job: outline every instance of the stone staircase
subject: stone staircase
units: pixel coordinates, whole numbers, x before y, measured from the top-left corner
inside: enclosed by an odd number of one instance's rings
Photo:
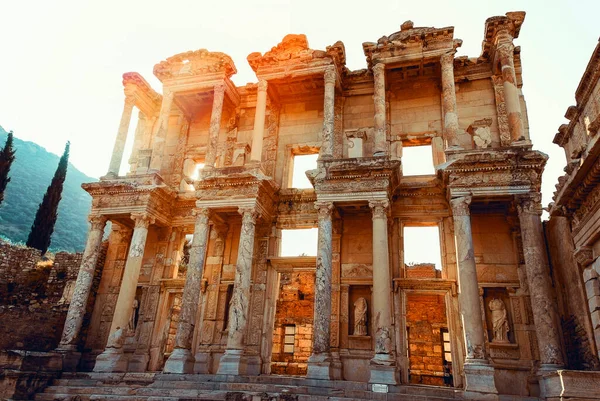
[[[441,401],[462,399],[462,391],[457,389],[427,386],[389,386],[388,393],[372,392],[369,383],[314,380],[299,377],[279,376],[186,375],[178,375],[143,373],[110,374],[90,373],[80,373],[72,374],[64,373],[62,377],[34,398],[38,401],[85,401],[89,400],[132,401],[178,401],[213,400],[250,401],[273,401],[277,400],[294,401],[313,401],[332,400],[336,401],[363,400]]]

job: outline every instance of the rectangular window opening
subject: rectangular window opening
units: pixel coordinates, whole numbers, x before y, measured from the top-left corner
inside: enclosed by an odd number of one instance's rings
[[[405,226],[403,229],[403,241],[404,261],[407,277],[422,278],[441,278],[442,263],[441,262],[441,250],[439,226]]]
[[[296,329],[295,325],[288,325],[284,326],[284,345],[283,349],[284,353],[289,353],[293,354],[294,352],[295,338],[295,333]]]
[[[280,256],[316,256],[317,252],[318,228],[310,228],[308,229],[294,229],[282,230],[281,248],[281,252]]]
[[[433,175],[435,172],[432,149],[431,143],[426,145],[410,146],[404,145],[402,149],[402,171],[404,176]]]
[[[318,153],[313,154],[297,154],[293,155],[292,166],[291,188],[296,188],[300,189],[309,188],[314,188],[306,176],[306,171],[316,169],[317,165]]]

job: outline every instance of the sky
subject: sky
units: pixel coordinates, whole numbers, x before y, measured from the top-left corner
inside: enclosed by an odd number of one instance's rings
[[[122,73],[130,71],[140,72],[157,91],[162,91],[159,82],[151,73],[155,64],[177,53],[203,48],[230,54],[239,72],[231,78],[238,86],[257,81],[246,60],[247,55],[254,51],[266,52],[289,33],[305,33],[312,49],[324,49],[338,40],[345,43],[348,67],[355,70],[367,67],[361,44],[397,32],[404,21],[410,19],[418,26],[455,27],[454,36],[464,41],[457,55],[479,56],[487,17],[519,10],[528,12],[516,43],[522,48],[523,90],[528,108],[531,137],[535,148],[550,155],[543,181],[543,204],[548,204],[565,163],[564,153],[552,140],[560,124],[565,123],[564,115],[567,107],[575,103],[574,93],[600,35],[598,20],[600,0],[569,1],[481,1],[351,1],[275,0],[183,1],[67,0],[0,1],[1,30],[0,39],[0,125],[14,132],[18,138],[35,142],[57,154],[61,153],[67,140],[71,140],[71,162],[86,174],[97,178],[106,174],[123,106]]]

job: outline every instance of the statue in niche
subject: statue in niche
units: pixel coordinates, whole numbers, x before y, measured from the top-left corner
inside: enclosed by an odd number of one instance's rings
[[[354,304],[354,330],[353,335],[360,336],[367,336],[367,303],[365,299],[361,297],[356,300]]]
[[[492,342],[497,343],[509,343],[508,337],[509,327],[506,308],[504,303],[501,299],[495,298],[489,302],[489,308],[491,312],[492,323],[493,329],[493,338]]]
[[[131,335],[135,332],[137,320],[136,318],[139,305],[138,300],[134,299],[132,306],[131,314],[128,326],[128,330]]]

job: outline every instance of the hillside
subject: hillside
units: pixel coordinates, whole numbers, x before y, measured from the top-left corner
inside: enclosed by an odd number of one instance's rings
[[[59,156],[48,152],[37,144],[20,140],[15,135],[14,140],[14,147],[16,151],[16,158],[12,165],[10,173],[11,181],[6,189],[5,198],[0,208],[0,235],[6,237],[14,242],[26,242],[36,211],[53,176],[58,164]],[[91,204],[91,197],[80,187],[83,182],[92,182],[97,180],[82,173],[70,163],[68,169],[58,213],[58,217],[50,246],[50,250],[82,251],[84,247],[88,228],[87,217]],[[6,131],[0,126],[0,148],[4,145],[7,135]]]

